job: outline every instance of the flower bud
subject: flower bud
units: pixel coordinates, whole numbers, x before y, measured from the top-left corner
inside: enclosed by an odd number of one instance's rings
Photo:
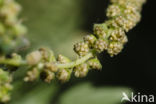
[[[33,68],[32,70],[28,71],[26,77],[24,79],[25,82],[32,81],[36,80],[39,76],[40,72],[37,68]]]
[[[61,63],[68,63],[72,61],[68,58],[60,54],[61,55],[58,55],[57,61]]]
[[[4,70],[0,68],[0,102],[6,103],[7,102],[10,100],[10,95],[9,95],[11,90],[13,89],[12,85],[10,84],[11,80],[11,78],[8,72],[4,71],[2,71]]]
[[[95,42],[94,46],[95,50],[100,53],[101,52],[107,49],[108,43],[105,41],[107,40],[99,39]]]
[[[60,69],[58,73],[57,74],[58,81],[59,80],[62,82],[66,82],[70,79],[71,75],[71,72],[73,72],[69,69]]]
[[[93,69],[98,69],[96,70],[102,69],[102,66],[100,62],[97,58],[93,58],[95,59],[90,59],[87,63],[90,68]]]
[[[95,24],[94,27],[94,33],[97,37],[102,38],[106,38],[107,36],[107,28],[106,24]]]
[[[79,65],[74,68],[75,76],[78,77],[85,77],[87,75],[88,71],[88,65],[86,64],[83,64]]]
[[[90,48],[92,48],[94,43],[95,43],[96,39],[97,38],[93,35],[88,35],[83,38],[85,43],[87,43],[88,44]]]
[[[26,59],[29,65],[35,65],[39,63],[42,58],[42,56],[40,52],[39,51],[35,51],[33,52],[32,52],[26,56]]]
[[[121,52],[123,48],[123,44],[119,42],[111,42],[108,47],[108,48],[107,52],[112,56],[116,55]]]
[[[57,65],[56,67],[55,63],[51,62],[52,63],[45,63],[45,68],[48,69],[53,72],[57,72],[58,70]]]
[[[127,37],[123,29],[119,28],[115,29],[114,29],[111,34],[109,39],[112,41],[116,41],[120,42],[124,44],[128,41]]]
[[[53,51],[48,48],[40,48],[39,50],[42,55],[43,59],[46,61],[51,62],[55,62],[56,60],[55,56],[54,55]]]
[[[86,55],[89,51],[89,47],[87,43],[81,42],[74,45],[74,50],[78,55],[82,56]]]
[[[106,13],[107,17],[113,17],[121,15],[121,10],[119,6],[120,5],[112,4],[114,5],[110,5],[107,10],[107,15]]]
[[[43,73],[42,71],[40,75],[41,79],[43,79],[45,82],[50,83],[55,77],[55,73],[52,72],[48,69],[44,69]]]

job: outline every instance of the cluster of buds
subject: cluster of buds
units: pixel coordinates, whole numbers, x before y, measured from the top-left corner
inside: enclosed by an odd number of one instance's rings
[[[0,102],[7,102],[10,98],[10,92],[12,89],[12,87],[10,83],[11,81],[11,77],[10,77],[8,72],[7,72],[2,69],[0,69]]]
[[[107,15],[109,19],[108,24],[115,28],[120,27],[118,28],[122,28],[125,31],[127,32],[135,26],[139,22],[141,17],[140,12],[141,12],[142,4],[145,3],[146,0],[111,0],[112,4],[108,7],[107,11]]]
[[[62,55],[58,55],[58,56],[56,59],[53,53],[50,49],[46,48],[42,48],[36,51],[32,52],[26,56],[26,60],[29,67],[29,71],[27,73],[25,79],[24,77],[24,81],[33,81],[38,79],[39,78],[43,79],[46,82],[50,83],[53,79],[57,79],[62,82],[66,82],[70,79],[72,72],[73,72],[76,77],[85,77],[87,75],[89,68],[92,69],[101,69],[101,65],[97,58],[93,58],[89,60],[85,63],[79,64],[69,68],[60,68],[59,65],[65,65],[72,62],[71,60],[66,57]]]
[[[77,77],[85,77],[87,75],[88,71],[88,65],[86,64],[82,64],[78,66],[77,65],[74,69],[76,78]]]
[[[57,68],[55,65],[55,63],[54,63],[56,60],[53,53],[50,49],[46,48],[40,48],[39,50],[32,52],[26,56],[26,60],[29,67],[30,67],[28,73],[27,71],[27,75],[24,79],[24,81],[33,81],[39,78],[40,77],[46,82],[50,82],[53,78],[54,80],[55,74],[53,73],[57,72],[58,69]]]
[[[105,51],[112,56],[119,54],[122,50],[125,44],[128,40],[124,32],[127,32],[135,26],[140,20],[140,13],[142,8],[142,4],[147,0],[111,0],[111,4],[107,10],[107,14],[108,20],[101,24],[95,24],[93,29],[94,33],[90,35],[85,36],[82,41],[74,45],[74,51],[78,54],[78,58],[76,61],[72,61],[66,57],[62,55],[60,55],[56,58],[51,50],[47,48],[40,48],[39,50],[32,52],[26,56],[26,60],[23,60],[20,55],[14,54],[9,58],[4,54],[11,55],[7,53],[17,48],[21,48],[23,46],[28,43],[23,37],[26,31],[25,27],[21,23],[17,18],[21,8],[14,0],[0,0],[0,37],[1,35],[0,42],[0,64],[7,66],[7,64],[10,66],[18,66],[27,65],[29,69],[23,81],[32,81],[36,80],[40,78],[46,82],[50,83],[52,80],[57,79],[62,82],[66,82],[70,79],[72,72],[77,77],[85,77],[90,69],[101,69],[102,67],[97,57],[97,53],[101,53],[101,52]],[[12,88],[10,84],[10,78],[9,73],[5,71],[0,68],[0,102],[5,102],[9,100],[9,92]]]
[[[143,2],[144,4],[145,2],[145,0],[111,0],[111,5],[108,7],[106,16],[107,14],[108,19],[105,23],[99,24],[95,24],[93,29],[94,33],[95,34],[88,35],[84,37],[84,41],[82,42],[80,42],[74,45],[74,49],[78,56],[82,57],[89,53],[94,53],[92,52],[98,53],[102,52],[106,50],[109,55],[112,56],[119,54],[122,50],[124,46],[128,41],[127,37],[125,33],[126,32],[127,32],[135,26],[140,20],[140,14]],[[85,63],[79,65],[74,68],[75,76],[77,77],[81,77],[86,76],[87,73],[89,68],[96,69],[96,68],[99,69],[101,68],[101,65],[97,58],[94,57],[94,59],[90,59]]]
[[[66,82],[70,79],[72,72],[72,68],[61,68],[63,69],[59,69],[57,76],[58,79],[62,82]],[[72,61],[68,58],[62,55],[58,55],[57,62],[58,60],[58,63],[62,64],[66,64],[71,62]]]
[[[80,43],[76,43],[74,46],[74,50],[78,55],[82,56],[86,55],[89,51],[89,47],[87,43],[83,42],[78,42]]]
[[[0,49],[1,53],[11,53],[9,52],[16,50],[14,49],[18,50],[22,48],[24,48],[28,45],[28,41],[25,39],[23,35],[26,33],[26,28],[22,25],[22,21],[18,19],[18,15],[21,10],[21,6],[16,2],[13,0],[0,0],[0,37],[1,35],[0,42]]]
[[[58,55],[57,60],[55,57],[53,53],[50,49],[46,48],[42,48],[38,50],[31,53],[27,55],[26,60],[27,60],[27,64],[28,64],[30,68],[28,69],[30,69],[27,73],[26,78],[25,76],[24,81],[33,81],[39,78],[39,77],[44,80],[44,81],[49,83],[54,79],[56,78],[62,82],[65,82],[69,80],[71,75],[72,69],[65,68],[61,68],[59,69],[56,64],[65,64],[71,62],[68,58],[62,55]]]
[[[50,49],[46,48],[42,48],[38,50],[30,53],[31,54],[28,54],[26,58],[28,66],[29,66],[29,71],[27,73],[25,79],[24,77],[24,81],[33,81],[38,79],[39,78],[43,79],[46,82],[50,83],[53,79],[57,79],[61,81],[62,82],[66,82],[70,79],[72,72],[73,72],[76,77],[85,77],[87,74],[89,70],[89,68],[92,69],[101,69],[102,66],[97,58],[93,58],[89,60],[85,63],[80,64],[69,68],[59,68],[59,64],[63,64],[65,65],[73,61],[71,61],[71,60],[66,57],[62,55],[58,55],[58,56],[56,59],[53,53]]]

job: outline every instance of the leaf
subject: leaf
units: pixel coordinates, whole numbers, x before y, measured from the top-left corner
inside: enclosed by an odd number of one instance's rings
[[[80,6],[82,5],[81,0],[21,0],[23,1],[19,0],[18,1],[22,6],[23,7],[22,16],[25,23],[28,28],[28,32],[27,36],[31,42],[31,48],[35,49],[42,46],[49,46],[55,53],[62,54],[72,57],[74,53],[73,50],[73,42],[80,40],[82,37],[80,31],[81,31],[80,27],[83,22],[83,14],[81,11],[82,7]]]
[[[50,103],[52,97],[55,93],[56,90],[57,92],[57,87],[56,83],[50,84],[45,84],[44,82],[42,85],[40,81],[40,85],[39,83],[38,86],[30,90],[31,89],[19,89],[22,87],[26,87],[22,85],[24,85],[31,86],[29,85],[33,86],[33,84],[27,84],[29,83],[24,84],[20,82],[18,83],[16,82],[17,85],[16,85],[18,88],[17,87],[14,93],[13,92],[14,96],[12,96],[12,99],[10,103],[8,104],[49,104],[49,101]],[[25,91],[20,91],[22,90],[27,90]],[[22,93],[19,92],[24,92]]]
[[[68,90],[63,93],[59,100],[59,104],[120,104],[121,102],[122,96],[122,92],[124,92],[128,94],[130,94],[131,90],[129,88],[121,87],[114,87],[110,86],[104,87],[96,87],[92,85],[89,83],[80,83],[82,84],[78,84],[74,86]]]

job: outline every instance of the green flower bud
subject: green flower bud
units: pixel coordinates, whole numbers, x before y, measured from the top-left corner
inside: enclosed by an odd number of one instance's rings
[[[26,56],[27,63],[30,65],[34,65],[38,64],[41,60],[42,59],[42,55],[41,55],[40,51],[36,51],[32,52]]]
[[[121,10],[119,5],[113,4],[114,5],[110,5],[107,10],[107,15],[106,13],[107,17],[113,17],[121,15]]]
[[[50,62],[52,63],[45,63],[45,68],[50,70],[52,72],[57,72],[58,70],[58,69],[54,62]]]
[[[107,49],[108,45],[108,42],[107,41],[102,39],[98,39],[95,43],[94,45],[94,49],[98,52],[100,53],[101,52]]]
[[[123,29],[119,28],[115,29],[114,29],[111,34],[109,39],[112,41],[116,41],[120,42],[124,44],[128,41],[127,37]]]
[[[130,20],[126,19],[126,17],[119,16],[115,18],[111,20],[110,20],[108,24],[109,24],[115,28],[120,28],[121,27],[122,28],[127,32],[133,28],[136,24],[135,22]]]
[[[2,71],[4,70],[0,68],[0,85],[6,82],[8,82],[10,78],[9,79],[9,75],[8,72],[4,71]]]
[[[85,43],[87,43],[91,49],[93,46],[93,45],[97,39],[96,38],[94,35],[88,35],[83,38]]]
[[[93,58],[95,59],[90,59],[87,63],[90,68],[93,69],[98,69],[96,70],[102,69],[102,66],[99,60],[97,59],[99,58]]]
[[[60,69],[58,73],[57,72],[57,76],[58,80],[59,80],[64,83],[65,82],[66,82],[70,79],[72,70],[68,69]]]
[[[61,55],[58,55],[57,61],[61,63],[68,63],[72,61],[68,58],[60,54]]]
[[[107,52],[112,56],[116,55],[121,52],[123,48],[123,44],[119,42],[110,42],[110,44],[109,44]]]
[[[53,51],[48,48],[40,48],[39,50],[42,55],[42,58],[46,61],[51,62],[55,62],[56,60],[55,56],[54,55]]]
[[[24,79],[25,83],[26,82],[30,81],[31,82],[35,80],[39,77],[40,73],[40,71],[35,67],[33,68],[29,71],[27,73],[26,77]]]
[[[10,92],[13,88],[11,84],[10,85],[11,79],[11,77],[10,77],[8,72],[4,71],[2,70],[4,69],[0,69],[0,102],[4,102],[4,103],[9,101],[10,99]]]
[[[107,36],[107,25],[105,24],[94,24],[94,33],[97,37],[102,38],[106,38]]]
[[[78,55],[82,56],[86,55],[89,51],[89,47],[87,43],[83,42],[81,42],[74,45],[74,50]]]
[[[74,68],[75,76],[78,77],[85,77],[87,75],[88,71],[88,65],[86,64],[83,64],[79,65]]]
[[[140,16],[139,12],[133,12],[135,13],[130,13],[126,15],[127,20],[132,21],[134,23],[135,23],[134,27],[136,24],[137,23],[141,20],[141,14]]]
[[[55,78],[55,74],[48,69],[44,69],[43,73],[42,71],[40,75],[40,76],[45,82],[49,83]]]

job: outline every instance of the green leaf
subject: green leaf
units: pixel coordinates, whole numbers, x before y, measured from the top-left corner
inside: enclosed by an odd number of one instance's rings
[[[22,17],[25,23],[28,28],[28,32],[27,36],[31,42],[31,48],[35,49],[42,46],[49,46],[54,52],[54,53],[67,55],[68,56],[73,57],[74,52],[73,51],[73,42],[79,41],[82,37],[80,32],[82,31],[80,27],[81,27],[84,20],[83,16],[84,16],[81,10],[82,0],[18,0],[18,2],[22,5],[23,9],[21,18]]]
[[[51,100],[52,96],[56,95],[55,94],[55,91],[57,91],[57,85],[56,83],[50,84],[41,83],[36,86],[32,89],[28,88],[27,90],[25,86],[32,86],[34,85],[29,83],[24,84],[20,82],[18,83],[17,81],[15,87],[16,87],[14,93],[12,93],[13,97],[12,95],[12,99],[9,104],[49,104]],[[26,91],[23,91],[24,90]],[[24,93],[21,93],[22,92]]]
[[[59,100],[59,104],[119,104],[121,103],[122,93],[123,92],[127,93],[128,94],[132,91],[128,88],[122,87],[115,87],[111,86],[103,87],[96,87],[92,85],[89,83],[80,83],[82,84],[78,84],[72,87],[68,90],[63,93]]]

